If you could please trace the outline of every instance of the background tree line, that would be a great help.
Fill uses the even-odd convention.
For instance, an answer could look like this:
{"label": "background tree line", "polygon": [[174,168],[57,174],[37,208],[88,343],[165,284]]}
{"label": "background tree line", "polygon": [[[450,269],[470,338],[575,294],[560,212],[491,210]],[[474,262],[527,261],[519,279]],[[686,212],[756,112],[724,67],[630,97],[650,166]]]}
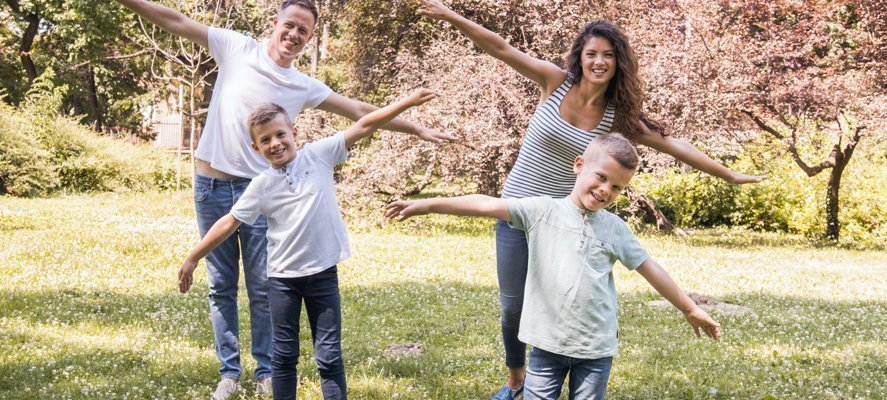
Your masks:
{"label": "background tree line", "polygon": [[[607,18],[625,29],[639,55],[647,92],[646,108],[671,134],[690,141],[722,161],[746,172],[770,174],[770,180],[747,188],[728,185],[689,172],[660,153],[645,151],[643,168],[649,178],[635,184],[671,219],[682,225],[735,225],[837,236],[844,228],[852,235],[885,235],[887,212],[877,199],[887,197],[885,166],[885,48],[883,41],[887,9],[881,0],[827,1],[652,1],[469,0],[453,2],[452,8],[498,33],[527,53],[561,64],[575,32],[590,19]],[[301,55],[298,66],[340,91],[381,105],[419,85],[440,91],[443,96],[406,117],[458,134],[459,143],[442,148],[383,131],[378,139],[357,150],[341,178],[345,202],[374,205],[396,197],[429,191],[498,193],[517,154],[521,137],[540,96],[533,84],[481,51],[450,27],[419,18],[414,0],[317,0],[322,15],[313,44]],[[3,0],[0,12],[0,71],[6,103],[20,107],[37,77],[51,67],[55,87],[66,87],[58,111],[100,131],[144,131],[144,106],[165,97],[181,83],[189,94],[187,113],[197,125],[211,93],[214,65],[205,50],[166,35],[110,1]],[[205,23],[233,28],[260,37],[267,32],[278,0],[180,0],[163,2]],[[308,138],[328,135],[344,123],[310,111],[298,117],[299,133]],[[844,210],[843,228],[837,219],[839,206]]]}

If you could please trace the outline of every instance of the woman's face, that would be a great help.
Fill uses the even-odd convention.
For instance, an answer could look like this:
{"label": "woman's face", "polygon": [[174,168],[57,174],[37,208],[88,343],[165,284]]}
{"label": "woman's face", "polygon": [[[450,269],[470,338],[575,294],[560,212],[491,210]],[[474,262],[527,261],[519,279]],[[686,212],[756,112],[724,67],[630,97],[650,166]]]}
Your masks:
{"label": "woman's face", "polygon": [[613,78],[616,72],[617,64],[615,51],[610,41],[604,38],[595,36],[588,39],[582,49],[581,60],[583,78],[597,84],[606,84]]}

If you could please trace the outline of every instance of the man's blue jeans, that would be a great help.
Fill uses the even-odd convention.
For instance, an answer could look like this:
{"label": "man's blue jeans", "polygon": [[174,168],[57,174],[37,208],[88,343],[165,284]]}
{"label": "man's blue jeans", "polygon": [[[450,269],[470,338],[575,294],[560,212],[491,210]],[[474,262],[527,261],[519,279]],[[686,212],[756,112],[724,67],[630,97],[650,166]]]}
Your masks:
{"label": "man's blue jeans", "polygon": [[[206,259],[209,294],[210,315],[214,332],[217,358],[221,361],[220,375],[224,378],[240,379],[241,372],[237,294],[240,269],[239,262],[242,254],[244,276],[249,300],[251,335],[251,352],[258,364],[254,374],[256,381],[271,377],[271,321],[268,297],[267,264],[267,223],[265,217],[261,217],[252,225],[242,224],[234,234],[209,253]],[[217,220],[229,213],[235,202],[240,198],[251,180],[245,179],[226,180],[197,176],[194,191],[195,206],[200,234],[202,238]]]}
{"label": "man's blue jeans", "polygon": [[496,246],[497,270],[501,311],[501,322],[506,366],[510,368],[518,368],[525,366],[526,354],[526,345],[518,339],[519,330],[528,266],[528,246],[525,232],[510,227],[506,221],[498,220],[496,224]]}
{"label": "man's blue jeans", "polygon": [[295,400],[298,380],[296,369],[300,353],[299,332],[301,305],[304,300],[314,347],[314,354],[321,382],[321,389],[324,400],[347,400],[347,392],[344,365],[341,348],[341,334],[342,330],[340,293],[338,286],[337,266],[334,266],[317,274],[295,278],[269,278],[273,329],[273,396],[275,400]]}
{"label": "man's blue jeans", "polygon": [[537,348],[532,348],[530,356],[529,365],[524,385],[524,392],[525,400],[547,399],[554,400],[558,399],[566,376],[569,374],[569,399],[596,400],[604,400],[613,358],[609,357],[597,359],[579,359],[553,353]]}

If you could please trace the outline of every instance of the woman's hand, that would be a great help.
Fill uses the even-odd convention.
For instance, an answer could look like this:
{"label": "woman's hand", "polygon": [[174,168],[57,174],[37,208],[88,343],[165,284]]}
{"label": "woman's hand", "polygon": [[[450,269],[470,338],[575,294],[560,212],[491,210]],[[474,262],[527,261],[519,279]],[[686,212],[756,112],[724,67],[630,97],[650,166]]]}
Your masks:
{"label": "woman's hand", "polygon": [[734,172],[732,177],[728,180],[730,183],[737,184],[758,183],[767,178],[763,175],[748,175]]}
{"label": "woman's hand", "polygon": [[419,14],[438,20],[447,20],[457,14],[437,0],[420,0],[420,6],[418,10]]}

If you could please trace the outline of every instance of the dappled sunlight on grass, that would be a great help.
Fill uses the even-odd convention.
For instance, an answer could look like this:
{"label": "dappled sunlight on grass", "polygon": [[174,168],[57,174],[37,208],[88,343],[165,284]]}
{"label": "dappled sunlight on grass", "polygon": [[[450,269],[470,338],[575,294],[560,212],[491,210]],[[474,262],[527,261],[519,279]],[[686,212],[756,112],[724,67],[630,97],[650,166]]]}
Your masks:
{"label": "dappled sunlight on grass", "polygon": [[[0,198],[0,326],[0,398],[144,399],[208,398],[218,377],[206,296],[206,279],[201,264],[191,293],[177,293],[175,272],[198,238],[190,193],[105,194],[28,200]],[[883,376],[887,358],[887,281],[887,256],[882,251],[825,247],[799,237],[718,229],[682,238],[641,234],[641,241],[684,289],[751,309],[749,315],[711,313],[723,326],[722,342],[696,339],[678,311],[649,306],[658,296],[640,275],[618,265],[614,268],[620,307],[620,354],[615,361],[610,384],[610,399],[760,399],[770,394],[778,399],[877,399],[887,397]],[[487,399],[504,380],[492,219],[431,216],[379,225],[351,221],[352,257],[339,267],[343,305],[343,345],[350,395],[357,399]],[[299,373],[299,399],[321,399],[308,326],[303,324]],[[240,292],[245,398],[253,398],[246,290]],[[421,343],[422,354],[396,357],[383,352],[387,345]]]}

